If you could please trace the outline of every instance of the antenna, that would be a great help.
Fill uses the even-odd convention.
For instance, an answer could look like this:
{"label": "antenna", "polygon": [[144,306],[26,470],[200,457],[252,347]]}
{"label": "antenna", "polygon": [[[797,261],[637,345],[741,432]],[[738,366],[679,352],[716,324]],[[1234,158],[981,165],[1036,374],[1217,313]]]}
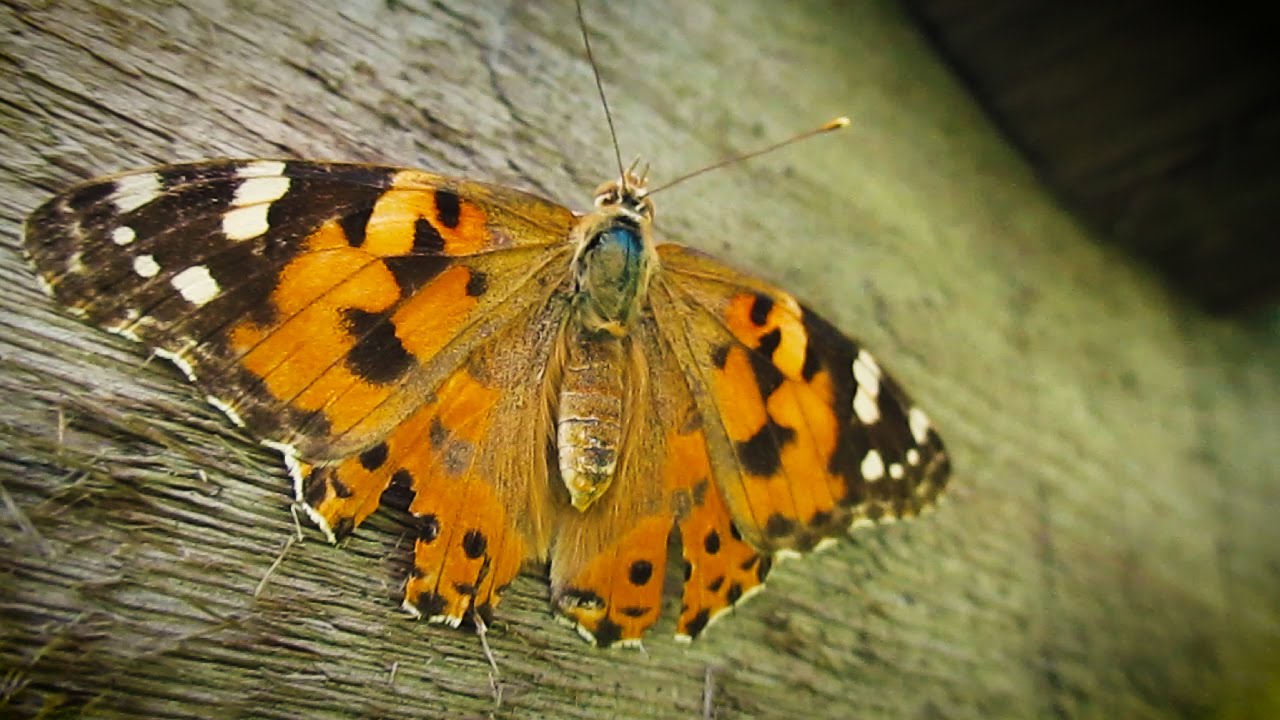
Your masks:
{"label": "antenna", "polygon": [[708,172],[736,163],[748,160],[809,138],[818,135],[844,128],[850,124],[849,118],[843,116],[831,120],[818,127],[800,133],[760,149],[728,157],[712,164],[684,174],[648,192],[650,196]]}
{"label": "antenna", "polygon": [[619,174],[622,194],[627,194],[627,174],[624,170],[614,123],[605,94],[598,66],[594,58],[589,37],[589,33],[582,6],[582,0],[575,0],[579,24],[586,51],[587,57],[593,73],[611,137]]}

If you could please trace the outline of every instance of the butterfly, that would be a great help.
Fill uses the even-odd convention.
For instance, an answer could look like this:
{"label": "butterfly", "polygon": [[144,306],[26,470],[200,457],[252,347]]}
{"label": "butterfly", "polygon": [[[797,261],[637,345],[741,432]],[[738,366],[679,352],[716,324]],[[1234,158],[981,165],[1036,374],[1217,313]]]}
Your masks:
{"label": "butterfly", "polygon": [[402,606],[412,615],[451,625],[488,622],[508,585],[529,561],[549,562],[552,610],[596,645],[636,644],[661,615],[669,536],[677,535],[684,582],[676,638],[690,641],[719,616],[761,589],[774,559],[816,549],[861,526],[915,516],[935,503],[950,474],[950,460],[931,421],[868,351],[781,289],[684,246],[656,241],[648,179],[629,170],[595,190],[593,210],[582,214],[516,189],[410,169],[308,161],[249,159],[167,165],[96,179],[58,194],[32,213],[24,229],[26,251],[49,295],[83,320],[144,344],[176,366],[233,423],[282,455],[300,505],[330,541],[342,541],[376,510],[389,487],[408,489],[416,539]]}

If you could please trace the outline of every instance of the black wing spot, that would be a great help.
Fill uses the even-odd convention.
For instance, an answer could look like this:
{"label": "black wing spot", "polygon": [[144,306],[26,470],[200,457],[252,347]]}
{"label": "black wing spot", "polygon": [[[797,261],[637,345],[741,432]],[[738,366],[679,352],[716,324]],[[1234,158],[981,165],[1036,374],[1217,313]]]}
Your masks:
{"label": "black wing spot", "polygon": [[596,593],[588,589],[575,587],[568,587],[562,593],[558,604],[565,608],[578,608],[599,609],[604,607],[604,600]]}
{"label": "black wing spot", "polygon": [[[359,462],[364,469],[371,472],[380,468],[388,460],[388,445],[384,442],[376,445],[366,450],[359,455]],[[345,496],[338,492],[339,497],[348,497],[349,494]],[[335,478],[335,491],[337,482]]]}
{"label": "black wing spot", "polygon": [[372,313],[355,308],[347,308],[343,313],[347,330],[357,340],[346,357],[346,365],[361,379],[378,384],[388,384],[400,378],[414,362],[413,356],[407,351],[395,333],[395,326],[385,313]]}
{"label": "black wing spot", "polygon": [[802,377],[805,381],[811,381],[822,368],[822,364],[812,342],[806,343],[805,352],[805,356],[801,371]]}
{"label": "black wing spot", "polygon": [[775,328],[758,339],[757,350],[772,359],[774,353],[780,345],[782,337],[780,329]]}
{"label": "black wing spot", "polygon": [[730,604],[736,604],[741,599],[743,592],[741,585],[735,581],[730,586],[725,597]]}
{"label": "black wing spot", "polygon": [[440,615],[448,605],[447,600],[442,596],[434,592],[430,592],[420,596],[415,606],[420,613],[426,617],[434,617]]}
{"label": "black wing spot", "polygon": [[781,448],[794,440],[795,431],[791,428],[778,424],[771,419],[749,440],[736,443],[738,455],[745,470],[750,474],[761,477],[770,477],[777,473],[781,465]]}
{"label": "black wing spot", "polygon": [[707,494],[709,487],[709,483],[706,478],[702,478],[693,485],[692,492],[692,501],[697,506],[701,506],[705,504]]}
{"label": "black wing spot", "polygon": [[653,568],[652,564],[647,560],[637,560],[630,564],[628,578],[632,584],[638,586],[642,586],[648,583],[652,576]]}
{"label": "black wing spot", "polygon": [[414,477],[411,471],[405,468],[400,468],[393,473],[390,484],[393,487],[402,487],[408,489],[413,487]]}
{"label": "black wing spot", "polygon": [[599,622],[594,633],[595,639],[597,646],[603,648],[608,647],[621,638],[622,630],[621,626],[607,617],[603,617]]}
{"label": "black wing spot", "polygon": [[693,568],[692,564],[686,561],[683,568],[683,576],[686,583],[691,579]]}
{"label": "black wing spot", "polygon": [[774,305],[773,299],[765,295],[757,294],[754,299],[750,312],[750,319],[756,326],[762,326],[766,324],[768,320],[768,316]]}
{"label": "black wing spot", "polygon": [[633,618],[639,618],[644,616],[650,612],[650,608],[639,606],[627,606],[618,609],[622,615]]}
{"label": "black wing spot", "polygon": [[710,610],[707,608],[702,608],[689,623],[686,629],[687,634],[691,639],[696,637],[704,630],[708,623],[710,618]]}
{"label": "black wing spot", "polygon": [[441,448],[450,437],[450,433],[438,417],[434,417],[430,425],[428,437],[429,441],[434,448]]}
{"label": "black wing spot", "polygon": [[719,592],[725,581],[725,576],[720,575],[710,582],[707,587],[710,592],[714,593]]}
{"label": "black wing spot", "polygon": [[434,198],[437,220],[444,226],[450,229],[456,228],[460,220],[461,204],[458,195],[450,191],[442,189],[436,189]]}
{"label": "black wing spot", "polygon": [[765,532],[770,537],[775,538],[787,536],[793,533],[795,528],[795,522],[791,519],[777,513],[773,513],[768,519],[765,526]]}
{"label": "black wing spot", "polygon": [[353,518],[349,517],[342,517],[332,526],[332,532],[336,541],[340,541],[348,537],[354,531],[355,525]]}
{"label": "black wing spot", "polygon": [[414,241],[412,251],[413,255],[443,255],[445,248],[445,241],[436,228],[430,221],[420,217],[415,223]]}
{"label": "black wing spot", "polygon": [[460,595],[465,596],[473,596],[476,591],[476,587],[474,584],[461,582],[454,582],[453,586],[455,591]]}
{"label": "black wing spot", "polygon": [[450,265],[450,259],[436,254],[430,255],[415,255],[387,257],[383,260],[388,270],[392,273],[403,297],[411,294],[436,277]]}
{"label": "black wing spot", "polygon": [[425,544],[429,544],[435,541],[438,537],[440,533],[440,524],[439,520],[435,514],[426,514],[417,519],[418,530],[417,535],[419,541]]}
{"label": "black wing spot", "polygon": [[719,552],[721,545],[721,539],[717,530],[713,529],[706,534],[704,541],[704,549],[708,554],[713,555]]}
{"label": "black wing spot", "polygon": [[812,516],[808,522],[809,525],[813,527],[823,528],[831,525],[833,517],[829,511],[818,511]]}
{"label": "black wing spot", "polygon": [[336,497],[342,499],[350,498],[353,494],[353,492],[347,484],[337,477],[333,476],[330,481]]}
{"label": "black wing spot", "polygon": [[308,505],[314,508],[319,506],[326,498],[328,485],[327,480],[327,471],[320,471],[318,470],[310,475],[307,479],[304,488],[304,494],[303,499]]}
{"label": "black wing spot", "polygon": [[730,525],[730,533],[732,538],[736,541],[742,541],[742,536],[740,532],[735,523],[731,522]]}
{"label": "black wing spot", "polygon": [[716,368],[723,370],[725,366],[730,349],[730,345],[723,345],[714,349],[712,356],[712,360]]}
{"label": "black wing spot", "polygon": [[762,398],[767,399],[786,379],[780,370],[773,364],[772,360],[757,352],[748,352],[747,356],[754,376],[761,393]]}
{"label": "black wing spot", "polygon": [[488,289],[488,284],[487,275],[483,272],[472,268],[468,268],[470,275],[465,290],[466,294],[470,297],[481,297]]}
{"label": "black wing spot", "polygon": [[473,529],[466,532],[462,542],[462,546],[465,553],[469,558],[474,559],[481,557],[484,554],[487,547],[487,538],[481,531]]}
{"label": "black wing spot", "polygon": [[366,236],[368,222],[373,212],[373,205],[368,206],[339,218],[339,224],[349,244],[354,247],[363,244]]}

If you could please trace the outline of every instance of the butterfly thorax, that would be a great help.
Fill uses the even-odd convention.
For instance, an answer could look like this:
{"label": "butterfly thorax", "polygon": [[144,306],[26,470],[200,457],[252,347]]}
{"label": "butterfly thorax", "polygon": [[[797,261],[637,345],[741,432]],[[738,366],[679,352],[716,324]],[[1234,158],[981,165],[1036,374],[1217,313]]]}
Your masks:
{"label": "butterfly thorax", "polygon": [[626,182],[605,183],[596,193],[597,211],[582,218],[573,233],[577,245],[573,263],[575,285],[572,310],[563,333],[562,357],[557,413],[557,442],[560,473],[574,507],[584,511],[607,490],[617,469],[625,423],[633,403],[628,396],[644,379],[629,334],[645,303],[645,296],[657,257],[650,231],[653,206],[645,196],[643,182],[631,175]]}
{"label": "butterfly thorax", "polygon": [[573,231],[577,246],[573,262],[575,285],[574,301],[576,320],[589,330],[603,332],[618,337],[627,335],[629,324],[643,302],[649,279],[656,265],[656,253],[649,229],[653,215],[652,205],[645,194],[643,180],[628,175],[628,183],[612,182],[602,185],[595,195],[597,211],[584,217]]}

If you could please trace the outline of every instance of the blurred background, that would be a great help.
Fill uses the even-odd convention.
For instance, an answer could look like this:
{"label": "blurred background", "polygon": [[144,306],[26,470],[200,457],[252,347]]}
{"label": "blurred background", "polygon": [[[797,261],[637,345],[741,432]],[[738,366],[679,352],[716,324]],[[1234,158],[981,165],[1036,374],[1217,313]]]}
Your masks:
{"label": "blurred background", "polygon": [[1219,316],[1274,316],[1280,294],[1277,230],[1280,223],[1280,46],[1276,41],[1280,9],[1270,5],[1238,2],[1162,3],[1134,0],[1105,3],[1029,2],[1022,0],[907,0],[903,2],[943,56],[1065,205],[1105,240],[1153,265],[1176,293]]}

